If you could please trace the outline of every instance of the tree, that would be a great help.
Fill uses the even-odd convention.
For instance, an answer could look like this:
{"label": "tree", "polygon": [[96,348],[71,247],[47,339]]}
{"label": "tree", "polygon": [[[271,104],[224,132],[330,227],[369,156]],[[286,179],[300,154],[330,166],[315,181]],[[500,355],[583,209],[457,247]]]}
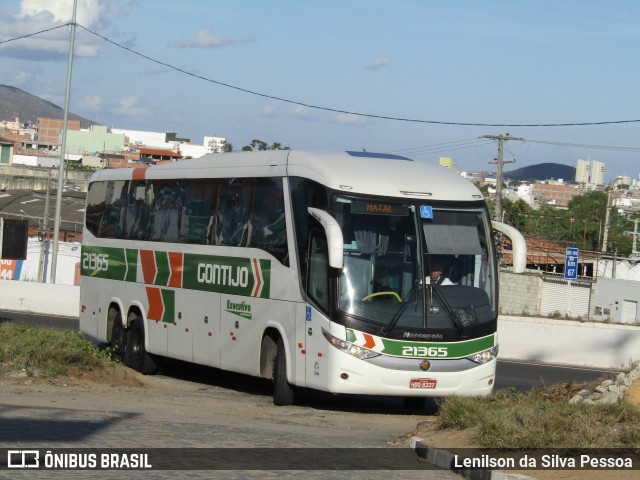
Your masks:
{"label": "tree", "polygon": [[512,201],[508,198],[504,198],[502,204],[505,221],[520,231],[524,231],[527,222],[527,218],[533,209],[527,204],[527,202],[520,198],[516,201]]}
{"label": "tree", "polygon": [[284,147],[280,146],[283,144],[274,141],[270,147],[267,142],[257,139],[253,139],[250,144],[243,147],[241,151],[251,151],[282,150],[291,150],[288,146]]}

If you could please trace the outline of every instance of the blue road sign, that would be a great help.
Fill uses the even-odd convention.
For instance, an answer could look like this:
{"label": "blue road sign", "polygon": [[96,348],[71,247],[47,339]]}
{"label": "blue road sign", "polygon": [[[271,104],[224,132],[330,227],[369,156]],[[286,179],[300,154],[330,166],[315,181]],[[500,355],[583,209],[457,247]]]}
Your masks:
{"label": "blue road sign", "polygon": [[578,267],[578,263],[579,249],[575,247],[567,247],[566,250],[565,262],[564,277],[566,279],[577,279]]}

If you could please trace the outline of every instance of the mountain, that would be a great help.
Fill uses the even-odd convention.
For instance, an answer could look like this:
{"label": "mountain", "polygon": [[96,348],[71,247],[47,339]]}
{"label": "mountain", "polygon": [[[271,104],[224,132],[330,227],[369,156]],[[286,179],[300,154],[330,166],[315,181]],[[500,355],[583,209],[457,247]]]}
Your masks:
{"label": "mountain", "polygon": [[573,182],[575,179],[576,168],[565,165],[553,163],[543,163],[541,164],[533,165],[506,172],[504,172],[504,177],[514,180],[524,180],[535,179],[537,180],[562,179],[566,182]]}
{"label": "mountain", "polygon": [[[39,117],[64,119],[64,109],[48,101],[12,86],[0,85],[0,120],[6,120],[13,121],[17,116],[21,123],[29,123],[36,124]],[[79,120],[82,128],[87,128],[96,122],[74,114],[69,112],[68,118],[71,120]]]}

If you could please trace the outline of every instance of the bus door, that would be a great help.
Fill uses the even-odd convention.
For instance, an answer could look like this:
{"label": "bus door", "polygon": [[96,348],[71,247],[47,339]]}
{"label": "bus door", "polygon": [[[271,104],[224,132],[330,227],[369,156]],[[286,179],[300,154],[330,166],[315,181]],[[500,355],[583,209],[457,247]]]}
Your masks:
{"label": "bus door", "polygon": [[220,299],[221,295],[217,293],[208,293],[204,295],[194,295],[194,298],[190,299],[190,307],[192,312],[193,322],[193,360],[197,363],[214,367],[220,367],[221,330],[220,319],[221,310]]}
{"label": "bus door", "polygon": [[249,296],[223,295],[221,299],[220,317],[221,321],[220,339],[221,345],[221,368],[232,371],[256,375],[259,368],[259,353],[260,341],[256,341],[257,334],[255,330],[256,298]]}
{"label": "bus door", "polygon": [[327,382],[326,372],[328,343],[323,336],[322,328],[329,329],[328,314],[330,301],[329,296],[329,278],[328,245],[324,231],[317,229],[313,229],[310,234],[309,246],[308,271],[306,278],[306,292],[309,298],[313,301],[314,305],[305,305],[304,320],[304,328],[306,357],[306,386],[312,388],[326,388]]}

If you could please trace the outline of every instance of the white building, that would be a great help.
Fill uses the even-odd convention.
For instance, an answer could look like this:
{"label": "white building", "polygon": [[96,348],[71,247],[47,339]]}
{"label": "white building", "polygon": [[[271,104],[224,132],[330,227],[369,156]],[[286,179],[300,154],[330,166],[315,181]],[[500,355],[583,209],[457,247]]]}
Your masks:
{"label": "white building", "polygon": [[180,153],[183,157],[198,158],[208,153],[220,153],[224,152],[225,138],[214,136],[208,137],[204,137],[203,144],[201,145],[178,141],[167,141],[167,133],[151,132],[112,128],[111,132],[125,135],[129,140],[130,147],[143,146],[150,148],[168,149]]}
{"label": "white building", "polygon": [[604,185],[605,177],[605,163],[592,160],[585,160],[579,159],[576,163],[576,174],[575,179],[576,183],[581,183],[587,185]]}

